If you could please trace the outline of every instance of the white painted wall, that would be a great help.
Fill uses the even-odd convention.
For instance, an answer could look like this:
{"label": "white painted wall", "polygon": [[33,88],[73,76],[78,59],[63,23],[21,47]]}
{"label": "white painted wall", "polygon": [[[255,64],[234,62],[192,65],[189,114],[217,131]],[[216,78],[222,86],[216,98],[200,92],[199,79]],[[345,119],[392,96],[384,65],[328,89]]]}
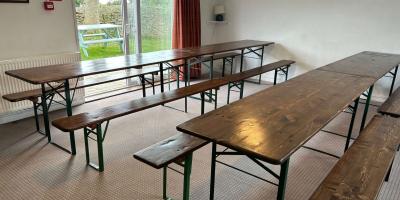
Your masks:
{"label": "white painted wall", "polygon": [[56,11],[45,11],[43,8],[43,0],[31,0],[29,4],[13,3],[0,3],[0,60],[30,56],[53,54],[63,53],[78,52],[78,48],[76,40],[75,28],[73,10],[73,0],[64,0],[59,2],[55,2]]}
{"label": "white painted wall", "polygon": [[[229,24],[221,25],[203,24],[203,43],[210,43],[221,42],[244,39],[253,39],[274,41],[278,44],[267,50],[266,62],[278,59],[292,59],[297,62],[296,69],[291,73],[296,75],[312,69],[365,50],[378,51],[393,53],[400,53],[400,27],[398,21],[400,17],[400,1],[396,0],[296,0],[221,0],[217,1],[203,0],[207,2],[210,10],[215,2],[224,2],[226,9],[226,18]],[[377,86],[374,94],[376,98],[382,99],[387,93],[389,84],[383,80]],[[212,13],[202,10],[205,17],[210,17]],[[208,9],[204,5],[201,9]]]}

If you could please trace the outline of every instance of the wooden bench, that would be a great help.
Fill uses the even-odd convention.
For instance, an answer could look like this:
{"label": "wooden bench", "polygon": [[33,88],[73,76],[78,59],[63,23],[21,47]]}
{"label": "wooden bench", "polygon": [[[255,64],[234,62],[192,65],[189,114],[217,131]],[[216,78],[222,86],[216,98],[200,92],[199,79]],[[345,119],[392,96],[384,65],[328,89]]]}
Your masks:
{"label": "wooden bench", "polygon": [[[228,85],[228,89],[227,104],[231,103],[230,102],[230,96],[231,88],[236,86],[239,90],[239,98],[241,99],[243,98],[244,84],[244,80],[267,72],[275,71],[274,81],[274,85],[276,85],[277,75],[278,71],[287,71],[291,65],[295,63],[294,61],[288,60],[283,60],[278,62],[266,65],[241,72],[242,73],[233,74],[229,77],[230,81]],[[287,81],[287,76],[286,79]]]}
{"label": "wooden bench", "polygon": [[376,199],[394,158],[397,144],[399,143],[400,135],[400,120],[386,116],[375,116],[363,131],[354,143],[345,153],[311,197],[310,199],[315,200],[340,199]]}
{"label": "wooden bench", "polygon": [[202,147],[208,143],[207,141],[185,134],[180,133],[148,147],[134,154],[134,158],[135,158],[157,169],[163,168],[163,199],[168,199],[167,194],[167,171],[168,165],[174,162],[179,165],[183,166],[184,170],[183,199],[188,200],[189,198],[190,181],[190,177],[192,166],[192,153],[196,150]]}
{"label": "wooden bench", "polygon": [[[206,81],[186,87],[138,99],[102,108],[88,113],[88,112],[58,119],[53,121],[52,124],[57,128],[65,132],[70,132],[80,129],[84,129],[87,164],[100,171],[104,170],[102,143],[104,139],[105,134],[107,131],[110,120],[117,118],[147,109],[164,104],[193,95],[200,93],[202,98],[201,109],[201,114],[204,114],[204,93],[209,90],[216,89],[224,85],[249,78],[279,67],[285,67],[295,62],[288,60],[284,60],[273,63],[257,68],[252,69],[241,73],[223,77],[224,78],[210,80]],[[97,136],[97,140],[99,164],[98,166],[90,162],[88,139],[90,134],[93,134]],[[102,124],[106,122],[105,131],[102,130]]]}
{"label": "wooden bench", "polygon": [[383,104],[379,107],[378,112],[383,114],[398,118],[399,116],[400,118],[400,89],[397,89]]}

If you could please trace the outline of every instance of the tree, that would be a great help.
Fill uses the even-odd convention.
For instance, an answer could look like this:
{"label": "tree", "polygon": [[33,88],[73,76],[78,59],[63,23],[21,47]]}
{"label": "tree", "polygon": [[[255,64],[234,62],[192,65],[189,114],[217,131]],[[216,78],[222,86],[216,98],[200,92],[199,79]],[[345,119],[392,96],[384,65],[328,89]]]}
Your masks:
{"label": "tree", "polygon": [[86,0],[83,2],[84,10],[84,24],[98,24],[99,22],[99,0]]}

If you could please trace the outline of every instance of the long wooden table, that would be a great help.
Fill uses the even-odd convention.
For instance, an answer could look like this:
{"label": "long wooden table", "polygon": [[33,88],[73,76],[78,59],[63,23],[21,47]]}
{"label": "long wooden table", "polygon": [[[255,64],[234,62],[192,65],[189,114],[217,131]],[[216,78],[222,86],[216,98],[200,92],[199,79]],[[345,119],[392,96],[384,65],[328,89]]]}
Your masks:
{"label": "long wooden table", "polygon": [[[42,93],[42,106],[45,129],[49,142],[51,142],[50,126],[49,122],[47,97],[51,94],[59,94],[66,101],[67,115],[72,117],[72,102],[70,90],[70,80],[73,79],[91,75],[135,68],[139,68],[144,66],[158,64],[160,69],[161,92],[164,92],[163,64],[172,61],[185,59],[185,61],[191,58],[207,55],[211,55],[224,52],[238,50],[242,50],[242,60],[246,49],[250,52],[257,53],[251,48],[259,47],[262,52],[261,59],[264,51],[264,47],[272,44],[274,42],[250,40],[237,41],[203,46],[194,48],[177,49],[124,56],[88,61],[84,61],[75,63],[58,65],[46,66],[41,67],[7,71],[6,74],[29,83],[34,84],[41,85]],[[70,153],[75,156],[76,152],[74,133],[71,131],[70,136],[71,149]],[[63,87],[64,95],[56,91]],[[57,83],[59,86],[50,85],[50,83]],[[52,90],[45,89],[48,87],[52,88]],[[57,146],[65,150],[67,150],[58,145]],[[244,62],[241,62],[241,69]]]}
{"label": "long wooden table", "polygon": [[[285,190],[290,156],[301,147],[344,109],[348,107],[355,101],[357,106],[359,97],[370,87],[367,104],[368,106],[373,86],[376,81],[394,68],[400,63],[400,55],[393,55],[370,52],[363,52],[302,75],[291,80],[248,97],[244,99],[188,121],[178,126],[177,130],[212,142],[212,153],[210,199],[214,199],[215,171],[216,155],[245,155],[262,167],[272,175],[279,180],[277,199],[284,199]],[[257,160],[261,160],[272,164],[281,165],[281,170],[279,176]],[[217,143],[238,152],[217,152],[216,147]],[[353,115],[349,132],[351,133],[354,117]]]}
{"label": "long wooden table", "polygon": [[210,199],[213,199],[213,193],[215,174],[215,160],[216,154],[224,154],[216,152],[216,144],[222,145],[249,157],[253,160],[258,159],[273,164],[281,165],[280,175],[275,175],[279,180],[278,199],[284,199],[284,195],[289,161],[289,157],[352,102],[361,95],[363,91],[376,81],[372,78],[363,77],[319,70],[314,70],[286,82],[260,92],[184,123],[176,127],[180,131],[213,142],[211,188]]}
{"label": "long wooden table", "polygon": [[[376,52],[366,51],[351,56],[317,69],[321,70],[342,73],[374,78],[376,81],[389,73],[392,77],[392,82],[390,87],[389,96],[392,94],[397,75],[398,67],[400,63],[400,55],[396,54],[392,54]],[[365,126],[368,112],[373,90],[374,85],[371,85],[369,89],[362,95],[366,97],[365,107],[361,123],[360,132]],[[355,114],[353,111],[353,118]],[[351,134],[351,132],[348,133]],[[347,150],[347,144],[346,147]]]}

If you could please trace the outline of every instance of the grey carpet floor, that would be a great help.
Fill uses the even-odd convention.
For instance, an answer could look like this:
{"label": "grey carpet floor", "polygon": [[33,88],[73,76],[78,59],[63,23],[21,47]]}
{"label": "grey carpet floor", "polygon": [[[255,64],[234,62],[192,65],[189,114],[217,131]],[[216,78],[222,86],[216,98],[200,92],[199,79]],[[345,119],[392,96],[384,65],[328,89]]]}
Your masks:
{"label": "grey carpet floor", "polygon": [[[160,106],[111,121],[109,129],[104,143],[105,171],[100,173],[85,165],[84,143],[81,130],[76,132],[77,150],[77,156],[72,156],[48,143],[46,138],[35,132],[33,117],[0,126],[0,200],[17,199],[149,199],[162,199],[162,172],[136,160],[131,156],[137,151],[177,133],[175,126],[200,114],[200,102],[189,98],[189,114],[166,107]],[[286,196],[288,200],[301,199],[307,199],[336,163],[338,159],[302,147],[291,158]],[[217,164],[216,179],[216,199],[276,199],[277,187],[221,164]],[[342,113],[305,145],[341,156],[343,152],[345,138],[328,132],[333,132],[345,135],[350,117],[348,113]],[[210,166],[210,144],[194,153],[193,167],[191,180],[191,199],[198,200],[208,199]],[[258,166],[243,156],[220,156],[218,160],[272,181],[276,181]],[[400,199],[399,177],[400,169],[400,161],[397,156],[394,165],[390,181],[384,184],[379,197],[383,200],[391,200]],[[74,108],[74,113],[89,111],[104,106],[139,98],[142,93],[136,92],[86,104]],[[181,199],[183,179],[181,175],[169,169],[168,184],[168,194],[175,199]],[[69,148],[68,135],[52,128],[52,134],[54,142]],[[245,96],[267,88],[271,84],[258,84],[245,83]],[[219,93],[219,107],[226,105],[226,87],[222,87]],[[183,109],[183,100],[178,100],[167,105],[179,109]],[[91,142],[91,158],[96,161],[96,148],[95,143]],[[52,119],[63,116],[66,111],[57,111],[50,114]],[[206,104],[206,110],[213,110],[213,104]],[[231,99],[237,100],[239,94],[234,92]],[[376,107],[372,107],[370,117],[376,113]],[[360,123],[360,115],[357,116],[356,128]],[[274,171],[279,172],[279,167],[271,166]],[[171,165],[175,169],[182,170],[179,166]],[[353,132],[357,137],[358,128]]]}

